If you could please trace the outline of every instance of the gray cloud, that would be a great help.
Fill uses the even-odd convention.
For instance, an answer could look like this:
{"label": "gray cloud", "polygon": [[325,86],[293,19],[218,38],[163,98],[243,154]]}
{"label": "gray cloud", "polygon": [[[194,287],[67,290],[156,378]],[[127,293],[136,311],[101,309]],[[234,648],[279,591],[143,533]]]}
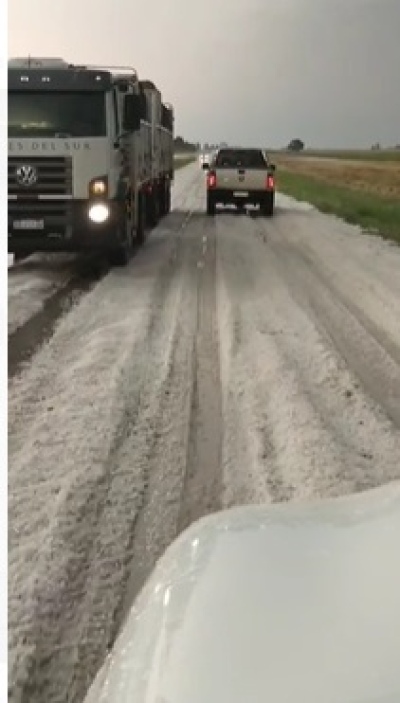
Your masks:
{"label": "gray cloud", "polygon": [[152,2],[116,0],[112,3],[100,3],[96,0],[13,0],[9,5],[9,54],[61,55],[72,61],[133,64],[144,77],[150,77],[158,83],[166,99],[174,103],[177,114],[177,130],[188,138],[203,140],[223,140],[245,144],[281,145],[297,134],[313,146],[368,146],[375,141],[392,144],[400,142],[400,93],[398,89],[400,65],[400,0],[203,0],[198,3],[193,0],[156,0]]}

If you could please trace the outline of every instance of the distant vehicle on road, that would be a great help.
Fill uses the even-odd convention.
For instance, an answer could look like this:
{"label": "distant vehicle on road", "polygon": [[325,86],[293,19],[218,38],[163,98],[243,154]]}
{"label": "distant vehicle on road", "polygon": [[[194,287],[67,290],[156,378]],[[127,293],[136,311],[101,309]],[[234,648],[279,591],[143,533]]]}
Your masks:
{"label": "distant vehicle on road", "polygon": [[266,216],[272,216],[274,212],[275,194],[275,180],[274,175],[276,166],[270,162],[262,149],[224,148],[218,150],[208,167],[203,163],[203,168],[208,169],[206,182],[207,192],[207,215],[215,215],[217,205],[234,205],[239,209],[243,209],[246,204],[258,205],[262,214]]}
{"label": "distant vehicle on road", "polygon": [[212,157],[212,155],[208,153],[201,153],[199,157],[199,164],[201,168],[206,169],[208,168]]}

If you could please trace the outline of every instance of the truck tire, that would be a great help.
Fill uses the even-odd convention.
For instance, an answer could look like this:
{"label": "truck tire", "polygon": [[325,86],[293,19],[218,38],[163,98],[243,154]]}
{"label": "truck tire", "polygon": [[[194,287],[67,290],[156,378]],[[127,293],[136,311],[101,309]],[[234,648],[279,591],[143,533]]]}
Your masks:
{"label": "truck tire", "polygon": [[22,260],[33,254],[34,252],[27,250],[21,250],[15,253],[14,254],[14,261],[17,262]]}
{"label": "truck tire", "polygon": [[120,267],[126,266],[130,259],[130,255],[127,250],[126,246],[121,246],[121,247],[114,249],[109,252],[108,259],[111,266]]}
{"label": "truck tire", "polygon": [[141,246],[144,244],[146,236],[145,234],[146,224],[146,217],[145,198],[143,194],[139,192],[138,199],[138,217],[135,237],[136,245]]}
{"label": "truck tire", "polygon": [[170,213],[171,209],[171,187],[170,183],[167,184],[165,195],[165,213],[166,215]]}
{"label": "truck tire", "polygon": [[132,219],[127,210],[124,207],[124,212],[121,213],[121,219],[119,227],[119,242],[115,248],[108,252],[108,260],[111,266],[126,266],[129,262],[132,255],[133,245],[133,226]]}
{"label": "truck tire", "polygon": [[165,184],[163,184],[158,187],[157,193],[158,205],[159,208],[160,218],[164,217],[166,213],[166,197]]}
{"label": "truck tire", "polygon": [[207,195],[207,205],[206,209],[208,217],[209,216],[214,216],[216,213],[216,206],[215,202],[212,197],[213,196]]}
{"label": "truck tire", "polygon": [[122,222],[120,226],[121,232],[121,242],[117,247],[109,251],[108,258],[110,265],[119,267],[126,266],[129,262],[132,252],[132,223],[130,218],[124,213]]}
{"label": "truck tire", "polygon": [[267,194],[269,195],[264,196],[264,198],[260,204],[260,210],[262,215],[266,217],[270,217],[273,216],[274,212],[274,194],[272,193]]}
{"label": "truck tire", "polygon": [[161,216],[165,216],[170,213],[171,207],[171,191],[170,184],[164,183],[160,189],[159,200],[160,198],[160,210]]}
{"label": "truck tire", "polygon": [[150,196],[147,196],[148,199],[147,204],[147,221],[150,227],[154,227],[158,224],[160,217],[160,204],[158,190],[154,188]]}

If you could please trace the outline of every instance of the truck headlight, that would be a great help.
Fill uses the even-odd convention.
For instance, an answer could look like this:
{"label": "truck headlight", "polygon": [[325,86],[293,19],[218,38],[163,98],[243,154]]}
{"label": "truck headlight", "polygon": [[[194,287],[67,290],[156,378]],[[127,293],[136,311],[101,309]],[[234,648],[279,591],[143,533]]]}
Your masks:
{"label": "truck headlight", "polygon": [[101,224],[105,222],[108,218],[110,214],[109,208],[106,204],[102,203],[93,203],[89,208],[88,214],[91,221],[97,224]]}

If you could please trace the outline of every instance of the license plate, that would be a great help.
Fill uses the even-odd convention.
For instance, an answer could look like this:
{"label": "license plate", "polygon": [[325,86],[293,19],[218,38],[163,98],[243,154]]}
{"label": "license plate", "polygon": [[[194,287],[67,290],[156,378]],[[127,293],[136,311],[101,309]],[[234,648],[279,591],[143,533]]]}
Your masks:
{"label": "license plate", "polygon": [[14,221],[13,225],[13,229],[18,230],[40,230],[44,229],[44,219],[38,220],[31,219],[22,220]]}
{"label": "license plate", "polygon": [[238,192],[234,192],[234,197],[248,197],[248,192],[240,191]]}

